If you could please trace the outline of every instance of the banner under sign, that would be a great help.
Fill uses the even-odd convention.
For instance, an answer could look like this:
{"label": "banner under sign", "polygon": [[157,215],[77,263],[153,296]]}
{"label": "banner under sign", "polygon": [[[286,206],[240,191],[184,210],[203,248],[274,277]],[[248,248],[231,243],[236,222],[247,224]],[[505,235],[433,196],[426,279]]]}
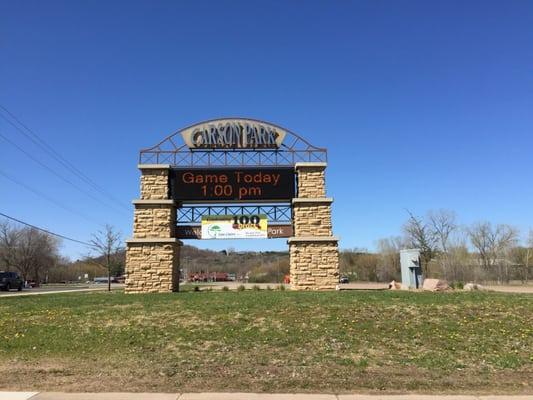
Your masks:
{"label": "banner under sign", "polygon": [[[270,224],[267,227],[267,235],[269,239],[276,238],[288,238],[293,236],[293,228],[291,224],[278,224],[274,225]],[[181,239],[201,239],[201,225],[176,225],[176,238]]]}
{"label": "banner under sign", "polygon": [[258,239],[268,238],[267,223],[267,219],[266,215],[222,215],[218,216],[203,216],[201,222],[201,239],[228,239],[251,238],[260,238]]}

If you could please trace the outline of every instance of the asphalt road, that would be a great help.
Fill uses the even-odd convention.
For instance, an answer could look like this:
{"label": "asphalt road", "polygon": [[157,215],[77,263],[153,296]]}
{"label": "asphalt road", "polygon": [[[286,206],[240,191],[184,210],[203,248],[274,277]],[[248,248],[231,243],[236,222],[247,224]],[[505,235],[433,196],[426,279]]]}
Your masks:
{"label": "asphalt road", "polygon": [[[97,291],[107,290],[107,284],[87,284],[89,285],[71,286],[66,285],[62,286],[44,287],[28,289],[24,289],[20,292],[13,290],[9,292],[0,291],[0,297],[35,295],[53,293]],[[281,285],[276,283],[264,284],[256,284],[236,282],[225,282],[201,283],[187,282],[188,285],[197,285],[201,288],[205,288],[210,287],[215,290],[221,290],[225,285],[231,290],[236,290],[238,286],[243,285],[247,289],[251,289],[256,285],[263,289],[271,288],[274,289]],[[389,287],[387,283],[359,282],[345,284],[340,284],[339,287],[342,290],[385,290]],[[495,285],[485,286],[486,289],[493,291],[512,293],[533,293],[533,285]],[[111,284],[112,290],[119,290],[124,288],[124,284]],[[285,284],[286,289],[290,289],[290,285]]]}
{"label": "asphalt road", "polygon": [[[75,292],[94,291],[98,291],[107,290],[107,284],[89,284],[91,285],[69,286],[70,285],[58,286],[33,288],[23,289],[22,291],[12,290],[8,292],[0,291],[0,297],[24,296],[31,295],[35,295],[57,293]],[[122,284],[112,284],[111,286],[112,290],[119,289],[123,289],[124,285]]]}

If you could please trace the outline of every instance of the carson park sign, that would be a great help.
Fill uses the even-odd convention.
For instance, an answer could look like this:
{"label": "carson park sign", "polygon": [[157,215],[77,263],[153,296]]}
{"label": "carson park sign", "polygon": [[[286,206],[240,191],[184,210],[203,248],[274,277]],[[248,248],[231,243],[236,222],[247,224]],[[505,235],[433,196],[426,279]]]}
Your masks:
{"label": "carson park sign", "polygon": [[279,148],[285,138],[286,132],[280,128],[266,123],[242,119],[222,119],[205,123],[201,123],[187,128],[181,132],[182,137],[187,146],[191,149],[222,149],[229,148],[240,149],[247,148],[251,149],[272,148]]}
{"label": "carson park sign", "polygon": [[[331,206],[333,199],[326,196],[325,171],[327,164],[326,149],[314,146],[300,136],[289,130],[269,122],[243,118],[224,118],[201,122],[179,130],[151,147],[141,150],[138,167],[141,171],[141,198],[132,202],[135,206],[133,230],[133,238],[127,241],[126,260],[126,293],[178,291],[179,286],[181,239],[257,239],[286,238],[289,250],[291,288],[297,290],[334,290],[339,281],[338,237],[332,235]],[[184,143],[180,145],[176,139],[181,136]]]}

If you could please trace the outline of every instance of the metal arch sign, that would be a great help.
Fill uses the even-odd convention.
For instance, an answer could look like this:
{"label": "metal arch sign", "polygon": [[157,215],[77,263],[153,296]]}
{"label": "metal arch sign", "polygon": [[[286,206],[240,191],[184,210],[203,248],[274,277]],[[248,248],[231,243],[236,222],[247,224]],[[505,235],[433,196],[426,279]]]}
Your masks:
{"label": "metal arch sign", "polygon": [[279,127],[263,122],[245,119],[219,119],[194,125],[185,129],[180,132],[185,143],[190,149],[276,149],[280,147],[287,133],[287,132]]}

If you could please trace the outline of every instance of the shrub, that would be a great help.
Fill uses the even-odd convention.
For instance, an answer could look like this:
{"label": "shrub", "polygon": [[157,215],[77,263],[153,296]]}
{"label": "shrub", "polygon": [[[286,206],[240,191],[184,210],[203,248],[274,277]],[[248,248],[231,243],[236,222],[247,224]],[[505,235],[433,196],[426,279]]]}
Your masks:
{"label": "shrub", "polygon": [[245,286],[241,284],[242,285],[238,286],[237,290],[239,291],[243,291],[245,290]]}
{"label": "shrub", "polygon": [[196,292],[199,292],[200,290],[199,286],[194,286],[194,289],[192,289]]}
{"label": "shrub", "polygon": [[462,290],[464,287],[464,282],[460,281],[456,281],[458,282],[452,282],[450,285],[451,288],[454,289],[458,289]]}
{"label": "shrub", "polygon": [[257,291],[261,290],[260,286],[256,285],[255,285],[251,288],[255,291]]}
{"label": "shrub", "polygon": [[229,291],[229,287],[225,286],[222,288],[222,291]]}
{"label": "shrub", "polygon": [[279,285],[278,288],[281,292],[282,291],[286,290],[285,286],[283,285]]}

